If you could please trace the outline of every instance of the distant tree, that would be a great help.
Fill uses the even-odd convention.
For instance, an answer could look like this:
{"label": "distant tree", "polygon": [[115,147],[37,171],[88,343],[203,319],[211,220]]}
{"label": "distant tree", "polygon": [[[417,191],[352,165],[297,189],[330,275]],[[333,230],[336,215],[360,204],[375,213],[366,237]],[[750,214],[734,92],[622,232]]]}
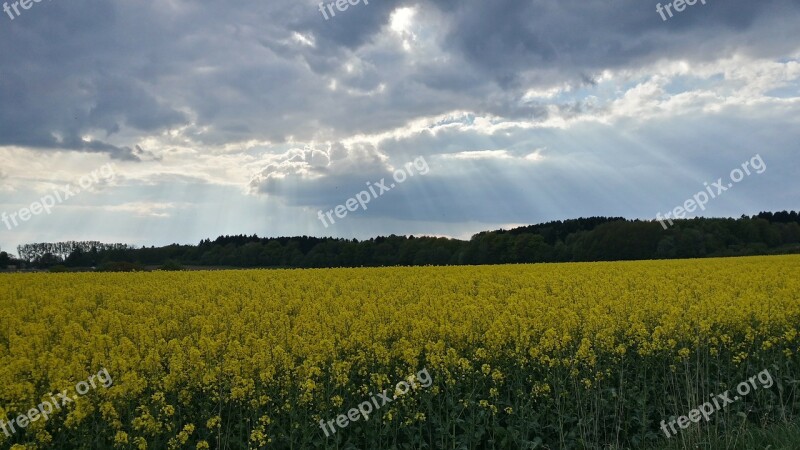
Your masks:
{"label": "distant tree", "polygon": [[0,251],[0,270],[3,270],[7,267],[12,264],[12,259],[10,255],[6,252],[2,251],[1,253]]}
{"label": "distant tree", "polygon": [[174,260],[170,259],[166,261],[162,265],[158,267],[158,270],[169,271],[179,271],[184,270],[184,268],[181,264]]}
{"label": "distant tree", "polygon": [[659,259],[666,259],[675,258],[677,254],[677,247],[674,236],[669,235],[662,238],[658,243],[656,252],[655,257]]}

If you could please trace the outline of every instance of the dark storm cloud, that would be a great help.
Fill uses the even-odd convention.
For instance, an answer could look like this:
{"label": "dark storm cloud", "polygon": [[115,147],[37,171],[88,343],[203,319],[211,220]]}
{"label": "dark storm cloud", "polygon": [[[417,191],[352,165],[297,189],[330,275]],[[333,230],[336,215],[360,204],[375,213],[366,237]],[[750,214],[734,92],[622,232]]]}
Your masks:
{"label": "dark storm cloud", "polygon": [[[114,159],[139,160],[138,152],[126,145],[116,145],[105,140],[125,126],[144,134],[157,131],[185,121],[183,114],[160,102],[151,91],[152,81],[133,77],[125,54],[120,51],[122,41],[114,24],[120,19],[117,8],[106,2],[77,1],[68,3],[39,3],[11,21],[5,16],[1,17],[0,44],[2,59],[0,65],[0,145],[13,145],[36,148],[108,153]],[[83,138],[88,134],[94,135],[90,141]]]}
{"label": "dark storm cloud", "polygon": [[[658,1],[624,0],[602,1],[569,0],[556,2],[545,0],[524,1],[506,0],[492,1],[470,0],[459,2],[455,8],[451,2],[432,0],[441,9],[449,12],[450,24],[447,42],[451,51],[465,56],[473,68],[493,77],[499,84],[510,88],[530,80],[519,72],[540,69],[554,68],[574,82],[589,81],[592,73],[605,69],[629,68],[667,57],[678,57],[693,60],[704,60],[735,49],[749,50],[762,56],[779,55],[796,48],[796,42],[789,42],[778,34],[768,32],[777,20],[789,32],[789,17],[798,18],[800,3],[789,0],[735,0],[727,1],[709,0],[705,6],[698,3],[664,23],[656,11]],[[756,38],[749,31],[760,32]]]}
{"label": "dark storm cloud", "polygon": [[[0,145],[106,152],[117,158],[138,159],[131,135],[144,137],[180,127],[197,143],[218,145],[255,138],[275,142],[316,137],[335,140],[356,133],[371,133],[402,126],[415,118],[459,109],[513,118],[546,119],[548,115],[542,104],[518,102],[526,89],[562,85],[591,86],[603,69],[636,69],[664,57],[703,61],[740,51],[766,56],[779,55],[796,46],[796,26],[800,3],[787,0],[708,0],[708,5],[693,7],[664,23],[655,11],[655,1],[623,0],[599,1],[574,0],[552,1],[485,0],[400,2],[378,1],[356,5],[326,21],[317,9],[318,2],[186,1],[163,2],[74,0],[69,2],[41,2],[12,21],[0,15]],[[418,38],[434,47],[430,52],[389,47],[386,26],[393,10],[401,6],[415,6],[418,11],[414,24],[424,28]],[[587,106],[576,103],[559,107],[583,111]],[[295,33],[314,42],[312,47],[297,40]],[[350,60],[358,65],[351,73],[343,68]],[[92,143],[83,142],[82,137],[92,133]]]}

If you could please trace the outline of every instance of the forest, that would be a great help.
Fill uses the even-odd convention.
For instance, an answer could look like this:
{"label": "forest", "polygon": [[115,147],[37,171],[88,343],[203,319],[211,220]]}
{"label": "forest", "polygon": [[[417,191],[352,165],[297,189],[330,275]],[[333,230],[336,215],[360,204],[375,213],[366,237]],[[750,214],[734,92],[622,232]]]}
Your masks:
{"label": "forest", "polygon": [[363,240],[310,236],[263,238],[253,235],[220,236],[213,240],[205,239],[194,245],[169,245],[161,247],[139,247],[123,244],[105,244],[92,241],[26,244],[18,247],[18,258],[0,251],[0,267],[37,269],[121,271],[154,269],[175,270],[186,268],[301,268],[460,265],[636,260],[717,257],[793,253],[800,253],[800,215],[796,211],[763,212],[751,217],[729,218],[695,218],[676,221],[674,226],[665,231],[657,221],[627,220],[620,217],[593,217],[550,222],[510,229],[480,232],[467,241],[437,237],[384,236]]}

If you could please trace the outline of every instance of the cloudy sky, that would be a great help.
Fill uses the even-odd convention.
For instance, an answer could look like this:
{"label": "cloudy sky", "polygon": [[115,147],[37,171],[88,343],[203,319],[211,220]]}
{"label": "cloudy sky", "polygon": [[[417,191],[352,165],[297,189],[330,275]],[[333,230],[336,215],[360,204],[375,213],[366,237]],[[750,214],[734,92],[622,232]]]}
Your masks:
{"label": "cloudy sky", "polygon": [[[305,235],[365,238],[393,233],[466,238],[477,231],[552,220],[598,215],[651,219],[674,208],[758,154],[768,169],[745,177],[694,215],[736,217],[765,210],[800,209],[800,2],[796,0],[706,0],[663,20],[653,0],[437,0],[360,2],[325,18],[314,1],[55,0],[8,8],[0,17],[0,212],[10,216],[71,183],[73,193],[46,212],[0,226],[0,249],[11,250],[21,243],[87,239],[135,244],[192,243],[222,234]],[[415,173],[356,212],[325,227],[318,217],[382,179],[389,184],[396,169]],[[405,163],[424,161],[425,173]]]}

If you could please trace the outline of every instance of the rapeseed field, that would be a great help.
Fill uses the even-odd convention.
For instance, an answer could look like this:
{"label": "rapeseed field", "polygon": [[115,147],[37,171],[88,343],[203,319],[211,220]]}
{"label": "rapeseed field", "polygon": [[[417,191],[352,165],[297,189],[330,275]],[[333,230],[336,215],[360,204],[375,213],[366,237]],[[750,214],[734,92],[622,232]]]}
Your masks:
{"label": "rapeseed field", "polygon": [[[795,390],[798,379],[798,327],[800,323],[800,255],[698,260],[496,266],[65,274],[12,274],[0,276],[0,420],[11,421],[104,368],[114,383],[89,390],[48,415],[0,435],[0,448],[27,449],[394,449],[641,448],[669,441],[658,427],[661,421],[695,408],[709,397],[767,369],[776,382],[670,439],[696,439],[710,429],[793,420],[800,408]],[[394,398],[367,418],[356,418],[333,434],[320,425],[388,389]],[[424,370],[430,374],[431,385],[397,393],[396,383]]]}

